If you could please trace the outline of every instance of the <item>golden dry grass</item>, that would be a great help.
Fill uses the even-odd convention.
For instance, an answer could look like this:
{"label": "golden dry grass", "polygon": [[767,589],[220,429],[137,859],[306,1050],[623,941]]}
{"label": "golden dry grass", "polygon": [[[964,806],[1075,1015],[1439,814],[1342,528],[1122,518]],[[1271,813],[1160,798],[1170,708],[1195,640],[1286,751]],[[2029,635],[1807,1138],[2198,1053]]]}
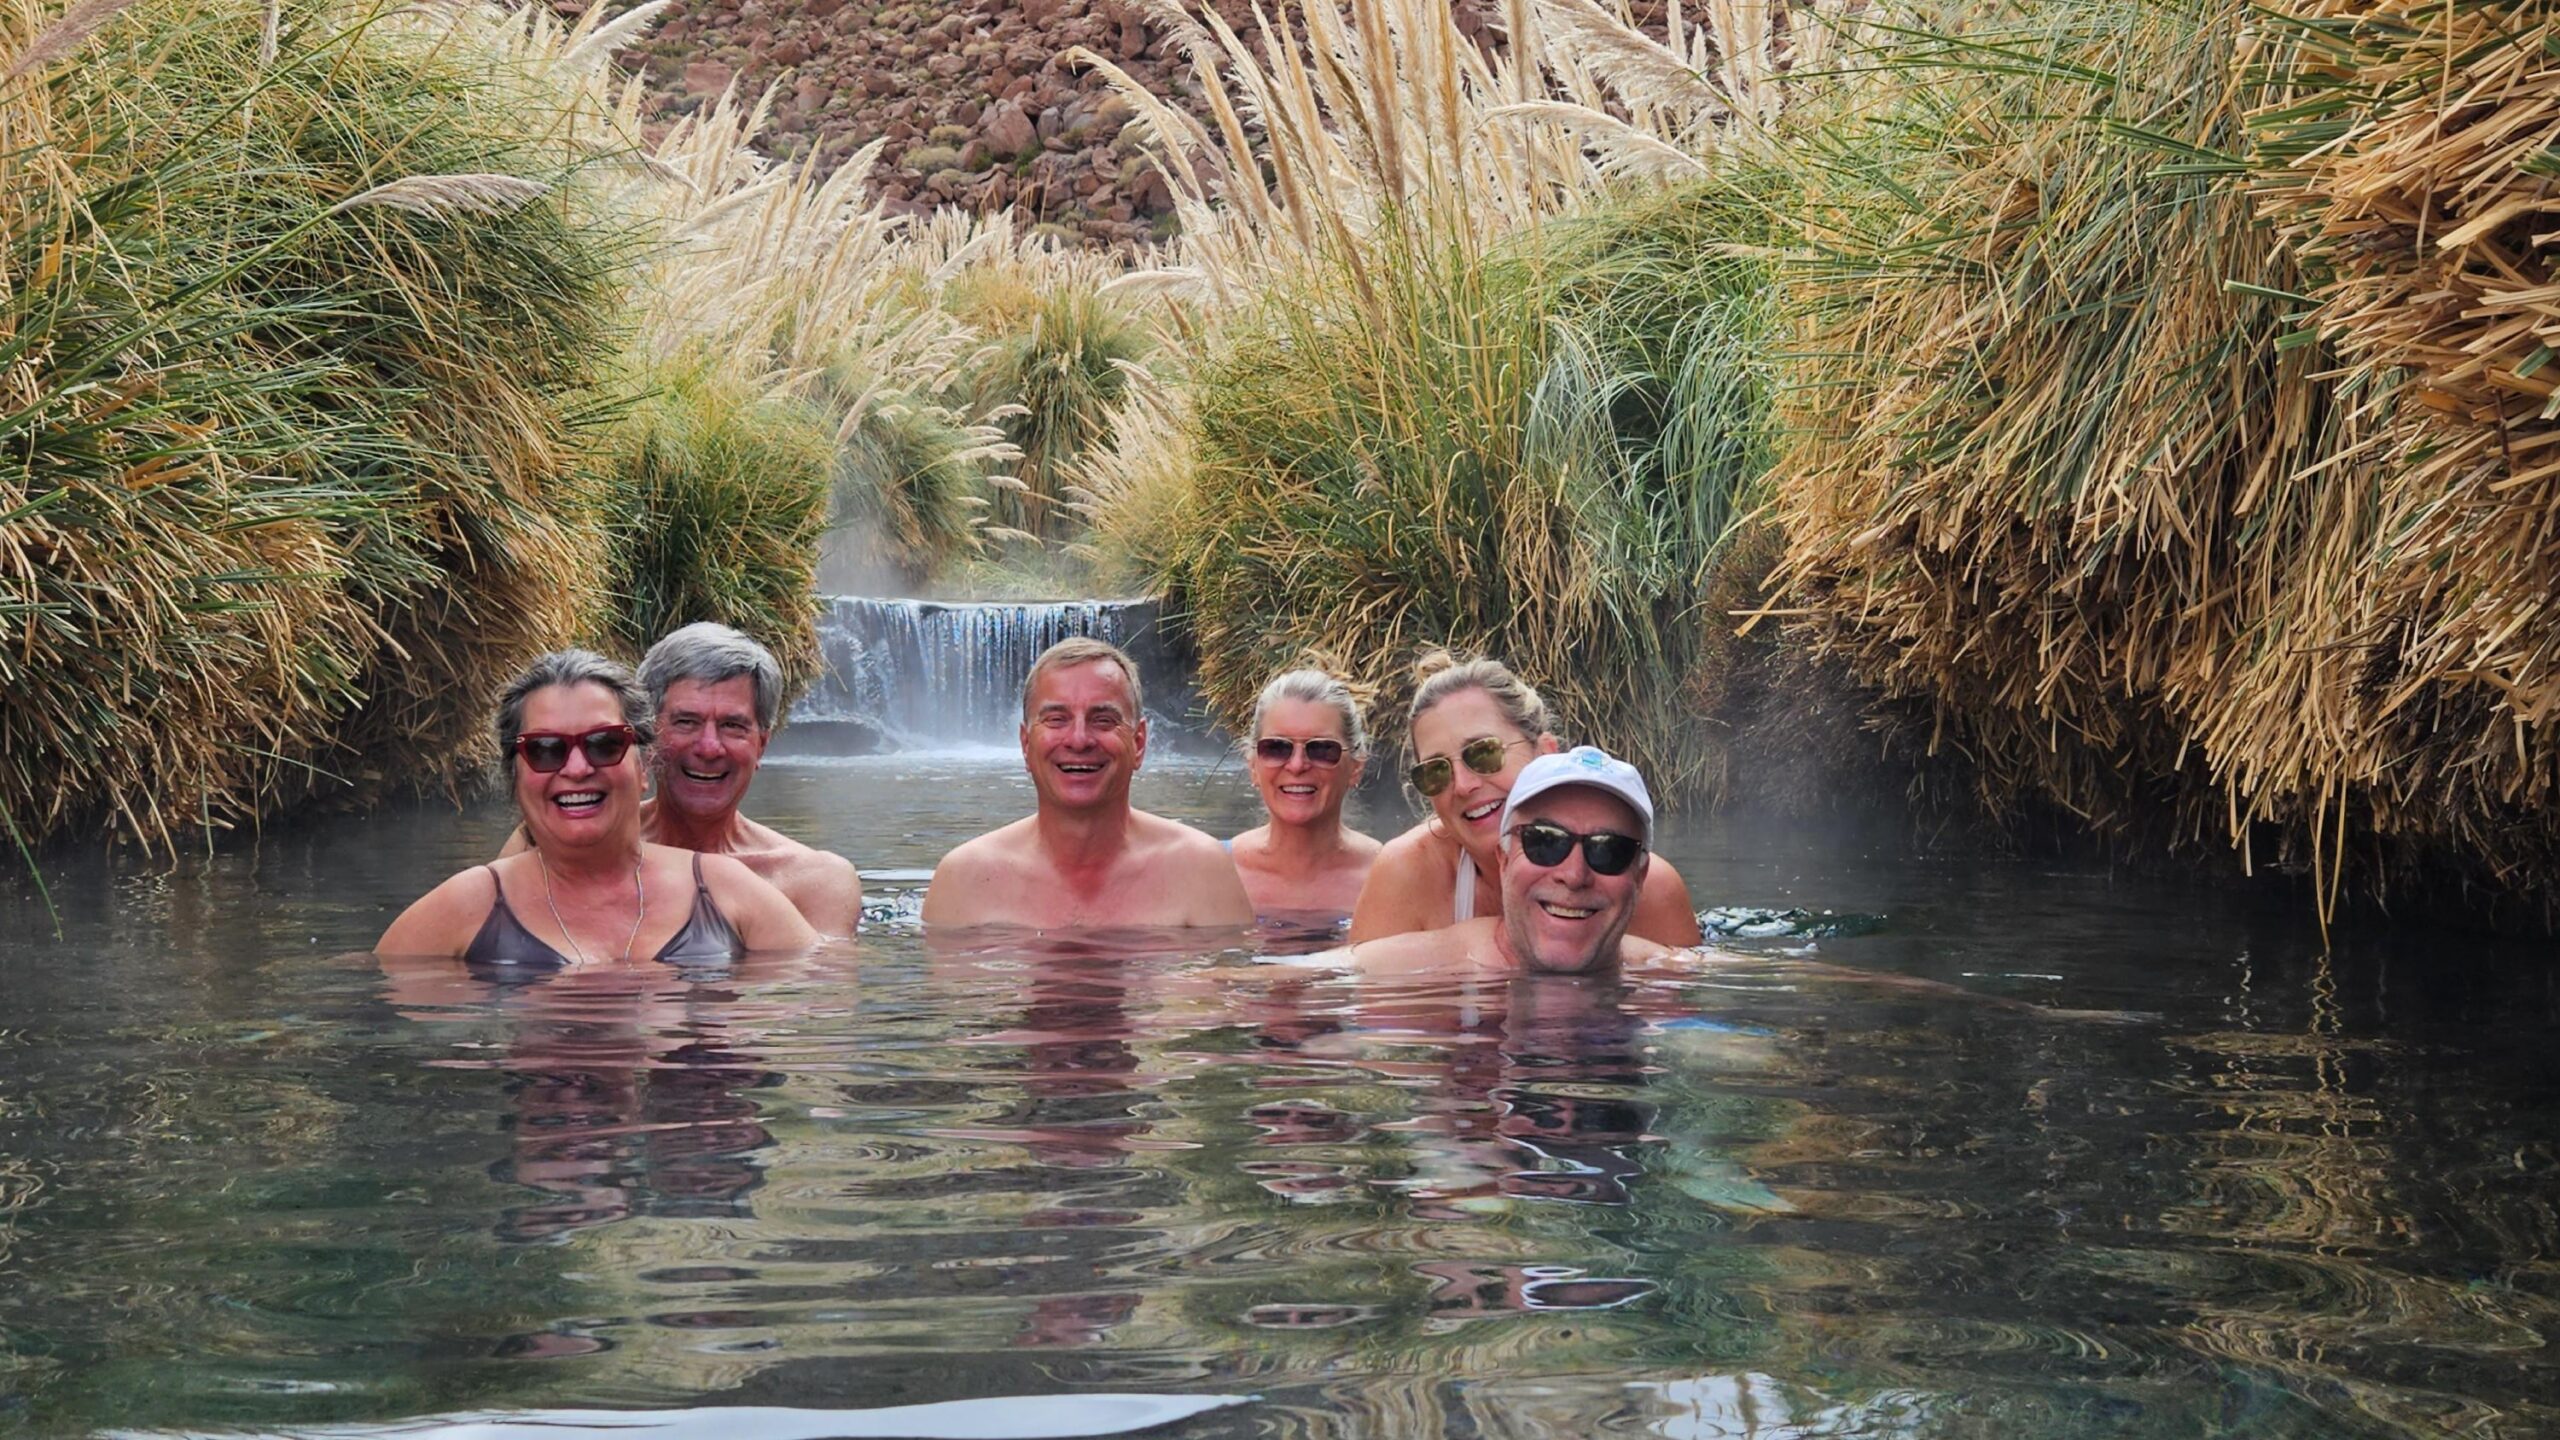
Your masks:
{"label": "golden dry grass", "polygon": [[555,578],[577,558],[576,453],[563,408],[600,352],[598,269],[611,241],[556,203],[561,164],[521,165],[520,137],[492,129],[481,106],[524,101],[528,94],[331,6],[286,7],[267,28],[256,4],[190,0],[53,13],[19,2],[0,10],[16,58],[0,97],[0,327],[9,344],[0,395],[10,439],[0,463],[0,750],[0,817],[21,845],[77,829],[163,846],[352,778],[410,785],[458,764],[460,728],[396,724],[398,750],[372,748],[407,694],[451,705],[494,684],[489,644],[546,646],[570,635]]}
{"label": "golden dry grass", "polygon": [[[2552,505],[2530,479],[2532,426],[2507,401],[2530,303],[2492,314],[2498,264],[2538,264],[2497,224],[2461,229],[2540,186],[2478,148],[2549,128],[2538,39],[2457,32],[2420,39],[2361,6],[2297,6],[2322,32],[2259,23],[2239,4],[2125,5],[2083,0],[1984,18],[1958,44],[1917,39],[1903,49],[1886,109],[1834,120],[1833,146],[1815,166],[1810,254],[1794,289],[1803,317],[1776,512],[1805,629],[1899,702],[1897,723],[1975,763],[1980,797],[1997,812],[2041,801],[2142,845],[2276,847],[2317,874],[2325,913],[2352,872],[2372,887],[2426,869],[2547,910],[2533,889],[2556,855],[2549,687]],[[2387,36],[2397,68],[2340,60],[2357,34]],[[2426,220],[2400,233],[2382,215]]]}

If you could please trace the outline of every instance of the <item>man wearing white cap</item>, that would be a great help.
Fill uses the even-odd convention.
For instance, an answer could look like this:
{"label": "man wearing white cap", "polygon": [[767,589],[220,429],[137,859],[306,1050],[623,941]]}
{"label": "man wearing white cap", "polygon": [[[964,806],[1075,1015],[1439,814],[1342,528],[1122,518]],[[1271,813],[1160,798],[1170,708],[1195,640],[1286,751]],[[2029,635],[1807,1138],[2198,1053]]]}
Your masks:
{"label": "man wearing white cap", "polygon": [[1650,861],[1654,807],[1639,771],[1593,746],[1538,757],[1523,768],[1511,788],[1500,824],[1502,912],[1438,930],[1397,935],[1356,946],[1351,955],[1361,969],[1373,972],[1468,968],[1537,973],[1603,973],[1668,953],[1663,945],[1626,935]]}

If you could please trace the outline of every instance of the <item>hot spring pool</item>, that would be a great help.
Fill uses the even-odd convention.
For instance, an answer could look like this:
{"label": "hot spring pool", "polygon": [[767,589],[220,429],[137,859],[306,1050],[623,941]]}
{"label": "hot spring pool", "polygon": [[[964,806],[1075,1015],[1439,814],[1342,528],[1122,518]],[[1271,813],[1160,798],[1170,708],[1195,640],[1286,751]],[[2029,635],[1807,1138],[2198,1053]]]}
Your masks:
{"label": "hot spring pool", "polygon": [[[657,1411],[673,1435],[1154,1433],[1177,1436],[2536,1436],[2560,1432],[2560,1066],[2549,950],[2415,931],[2347,935],[2327,956],[2295,897],[2230,897],[2049,866],[1917,861],[1875,835],[1780,832],[1742,820],[1673,822],[1663,843],[1704,905],[1734,907],[1760,935],[1678,982],[1380,986],[1249,951],[948,950],[917,936],[913,894],[942,850],[1029,803],[1006,754],[772,761],[750,811],[864,864],[878,921],[858,944],[708,982],[587,975],[502,993],[464,983],[391,987],[362,950],[402,903],[498,844],[506,814],[433,808],[310,823],[169,865],[72,857],[48,872],[63,933],[17,881],[0,944],[0,1433],[275,1432],[469,1415]],[[1158,757],[1139,802],[1228,834],[1252,818],[1234,767]],[[1950,982],[1969,994],[1913,993],[1797,970],[1795,959]],[[2006,1002],[2146,1012],[2125,1024],[2050,1019]],[[1017,1406],[855,1414],[1005,1395]],[[1361,815],[1380,834],[1403,822],[1382,794]]]}

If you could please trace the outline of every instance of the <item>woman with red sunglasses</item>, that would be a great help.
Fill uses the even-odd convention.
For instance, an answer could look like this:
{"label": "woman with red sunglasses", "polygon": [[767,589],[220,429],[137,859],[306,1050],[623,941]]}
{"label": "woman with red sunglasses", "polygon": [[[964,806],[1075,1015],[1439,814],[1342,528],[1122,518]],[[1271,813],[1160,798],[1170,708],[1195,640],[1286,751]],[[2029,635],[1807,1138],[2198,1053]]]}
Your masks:
{"label": "woman with red sunglasses", "polygon": [[1347,917],[1382,846],[1378,841],[1343,824],[1342,806],[1364,770],[1369,748],[1358,700],[1340,679],[1320,669],[1304,668],[1284,672],[1267,683],[1256,702],[1247,754],[1248,771],[1268,813],[1268,822],[1227,842],[1257,916],[1333,927]]}
{"label": "woman with red sunglasses", "polygon": [[585,650],[564,650],[539,657],[503,692],[494,726],[531,849],[453,876],[408,908],[383,935],[375,950],[383,955],[452,957],[521,974],[620,963],[637,957],[686,968],[722,965],[744,952],[806,948],[817,937],[782,893],[729,856],[703,855],[641,841],[642,750],[652,739],[645,696],[627,667]]}
{"label": "woman with red sunglasses", "polygon": [[[1462,660],[1435,648],[1418,660],[1407,729],[1415,760],[1407,776],[1430,810],[1421,823],[1386,844],[1354,908],[1347,938],[1354,943],[1417,931],[1436,930],[1480,916],[1501,916],[1499,819],[1515,779],[1532,758],[1563,749],[1542,696],[1497,659]],[[1697,946],[1703,938],[1686,886],[1670,864],[1655,856],[1643,884],[1628,934],[1673,947]]]}

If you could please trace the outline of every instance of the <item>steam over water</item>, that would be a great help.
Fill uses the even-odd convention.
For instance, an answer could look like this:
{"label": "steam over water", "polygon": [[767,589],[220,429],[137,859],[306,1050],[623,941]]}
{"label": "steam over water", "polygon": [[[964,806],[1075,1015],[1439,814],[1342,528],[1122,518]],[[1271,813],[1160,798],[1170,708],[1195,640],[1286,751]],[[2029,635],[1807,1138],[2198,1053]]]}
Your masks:
{"label": "steam over water", "polygon": [[[1300,963],[1183,942],[930,949],[910,923],[915,885],[950,843],[1021,812],[1028,788],[1002,756],[783,757],[759,779],[754,812],[863,861],[881,921],[859,945],[694,985],[657,972],[495,990],[460,982],[393,989],[361,949],[417,891],[496,849],[507,815],[434,809],[317,823],[166,866],[71,856],[51,873],[64,935],[22,889],[0,942],[0,1435],[347,1426],[435,1416],[649,1410],[691,1435],[1150,1433],[1173,1436],[2534,1436],[2560,1433],[2556,1000],[2546,954],[2427,934],[2350,933],[2329,957],[2290,896],[2248,902],[2045,866],[1915,861],[1887,833],[1801,834],[1757,822],[1675,819],[1663,840],[1706,906],[1801,919],[1673,980],[1379,987]],[[1231,834],[1253,810],[1233,765],[1165,760],[1140,779],[1140,803]],[[1963,995],[1872,986],[1792,967],[1798,959],[1953,984]],[[2041,1017],[2010,1002],[2143,1013],[2114,1023]],[[1373,831],[1403,820],[1383,792],[1358,801]],[[874,1413],[1009,1395],[1025,1405]]]}

